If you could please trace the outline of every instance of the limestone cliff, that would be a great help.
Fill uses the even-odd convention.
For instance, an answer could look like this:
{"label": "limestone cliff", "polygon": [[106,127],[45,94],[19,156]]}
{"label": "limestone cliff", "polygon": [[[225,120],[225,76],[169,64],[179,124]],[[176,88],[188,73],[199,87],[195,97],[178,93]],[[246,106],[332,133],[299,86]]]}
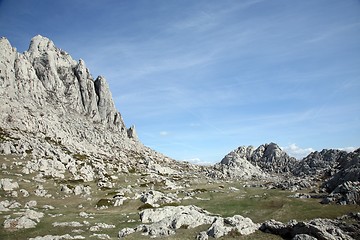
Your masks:
{"label": "limestone cliff", "polygon": [[30,154],[38,158],[44,156],[60,160],[65,155],[75,156],[84,158],[91,155],[117,159],[123,161],[130,159],[137,161],[146,157],[160,161],[168,158],[144,146],[138,139],[134,127],[127,129],[121,115],[116,108],[106,79],[101,76],[94,79],[83,60],[76,61],[66,52],[57,47],[49,38],[38,35],[33,38],[27,51],[20,53],[14,48],[6,38],[2,37],[0,41],[0,128],[0,153]]}

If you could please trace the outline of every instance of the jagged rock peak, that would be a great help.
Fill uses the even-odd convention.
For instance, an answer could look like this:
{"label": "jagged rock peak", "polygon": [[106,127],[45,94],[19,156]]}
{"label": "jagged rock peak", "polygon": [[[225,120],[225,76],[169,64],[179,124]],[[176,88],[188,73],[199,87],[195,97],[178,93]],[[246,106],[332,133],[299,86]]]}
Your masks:
{"label": "jagged rock peak", "polygon": [[36,35],[36,36],[32,38],[28,49],[28,52],[37,52],[42,53],[51,50],[55,50],[56,48],[55,44],[49,39],[40,35]]}
{"label": "jagged rock peak", "polygon": [[[117,142],[121,139],[128,139],[127,130],[120,114],[116,109],[107,81],[100,75],[95,81],[83,60],[76,61],[67,53],[59,48],[48,38],[39,35],[32,38],[29,48],[23,54],[17,52],[6,38],[0,38],[0,99],[3,104],[1,108],[0,122],[5,129],[18,129],[22,131],[40,133],[48,136],[59,137],[73,143],[80,142],[84,139],[94,144],[98,142]],[[91,131],[92,126],[99,130]],[[41,115],[40,119],[35,115]],[[118,134],[118,138],[113,136]]]}
{"label": "jagged rock peak", "polygon": [[220,164],[230,165],[239,164],[241,161],[243,165],[245,160],[250,163],[255,167],[259,167],[262,171],[270,173],[277,173],[290,172],[290,171],[296,162],[296,159],[288,156],[286,152],[282,151],[280,147],[276,144],[271,142],[272,143],[260,145],[256,150],[253,146],[242,146],[236,149],[225,156],[222,160]]}
{"label": "jagged rock peak", "polygon": [[267,172],[276,172],[274,173],[290,172],[296,162],[295,158],[291,157],[285,152],[275,143],[271,142],[272,143],[260,145],[253,153],[250,159],[250,162],[257,166],[260,166],[260,168]]}

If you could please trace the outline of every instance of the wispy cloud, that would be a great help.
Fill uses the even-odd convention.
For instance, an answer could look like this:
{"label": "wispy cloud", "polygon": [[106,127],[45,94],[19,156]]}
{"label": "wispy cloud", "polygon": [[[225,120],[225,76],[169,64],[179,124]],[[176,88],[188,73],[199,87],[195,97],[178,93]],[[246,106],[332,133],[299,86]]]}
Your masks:
{"label": "wispy cloud", "polygon": [[169,132],[165,131],[160,131],[159,135],[160,133],[160,137],[161,136],[165,137],[169,135]]}
{"label": "wispy cloud", "polygon": [[358,149],[360,147],[345,147],[343,148],[339,148],[337,149],[342,150],[348,152],[352,152]]}
{"label": "wispy cloud", "polygon": [[207,161],[202,160],[199,158],[191,158],[189,159],[184,159],[180,161],[182,161],[189,162],[193,164],[204,166],[210,165],[214,164],[214,163]]}
{"label": "wispy cloud", "polygon": [[305,157],[312,152],[316,151],[314,149],[310,147],[311,148],[302,148],[298,146],[294,143],[284,147],[281,147],[283,151],[287,152],[288,154],[289,155],[296,158],[297,159],[301,159]]}

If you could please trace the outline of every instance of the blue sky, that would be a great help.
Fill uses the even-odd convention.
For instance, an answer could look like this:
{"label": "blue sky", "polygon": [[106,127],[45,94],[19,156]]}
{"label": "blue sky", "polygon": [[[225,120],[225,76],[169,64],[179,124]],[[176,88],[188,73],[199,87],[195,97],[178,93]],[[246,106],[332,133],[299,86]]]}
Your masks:
{"label": "blue sky", "polygon": [[128,126],[135,124],[140,138],[144,144],[178,160],[190,160],[194,162],[219,162],[225,154],[242,145],[257,145],[274,141],[293,156],[300,157],[312,151],[327,148],[353,148],[360,145],[360,1],[356,0],[230,0],[122,0],[91,1],[69,0],[57,1],[35,0],[2,0],[0,4],[0,35],[8,38],[14,47],[22,52],[26,50],[32,37],[38,34],[48,37],[59,47],[71,54],[74,59],[84,59],[93,76],[103,75],[108,80],[117,107]]}

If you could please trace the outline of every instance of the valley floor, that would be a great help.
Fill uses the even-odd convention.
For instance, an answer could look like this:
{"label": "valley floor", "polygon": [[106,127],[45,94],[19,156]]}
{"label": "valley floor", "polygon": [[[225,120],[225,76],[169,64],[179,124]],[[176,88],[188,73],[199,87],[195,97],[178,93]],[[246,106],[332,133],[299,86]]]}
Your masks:
{"label": "valley floor", "polygon": [[[259,182],[241,181],[216,181],[205,177],[193,176],[164,176],[138,172],[122,173],[112,177],[112,187],[98,186],[97,182],[87,182],[57,179],[38,179],[35,173],[25,175],[22,171],[26,159],[13,156],[0,156],[0,179],[10,179],[20,185],[9,191],[0,190],[0,239],[27,239],[45,235],[62,236],[73,239],[118,239],[119,230],[129,227],[133,228],[141,224],[139,214],[140,210],[154,207],[195,205],[215,215],[226,217],[241,215],[249,218],[255,223],[260,223],[272,219],[286,223],[291,220],[305,221],[317,218],[326,218],[333,219],[349,213],[360,211],[360,205],[347,205],[343,206],[334,204],[324,205],[319,203],[321,199],[313,198],[298,198],[290,197],[294,192],[250,186],[258,186]],[[35,219],[36,228],[18,229],[4,226],[7,219],[15,219],[22,215],[27,209],[44,214],[41,218]],[[168,236],[165,239],[195,239],[199,232],[207,230],[210,225],[202,225],[195,228],[181,228],[176,230],[176,234]],[[278,236],[258,231],[247,236],[240,236],[236,232],[220,239],[282,239]],[[150,191],[159,192],[163,194],[158,203],[144,203],[142,199],[145,193]],[[124,237],[124,239],[150,239],[138,232]],[[167,180],[172,182],[171,186],[165,184]],[[304,189],[304,193],[311,194]]]}

